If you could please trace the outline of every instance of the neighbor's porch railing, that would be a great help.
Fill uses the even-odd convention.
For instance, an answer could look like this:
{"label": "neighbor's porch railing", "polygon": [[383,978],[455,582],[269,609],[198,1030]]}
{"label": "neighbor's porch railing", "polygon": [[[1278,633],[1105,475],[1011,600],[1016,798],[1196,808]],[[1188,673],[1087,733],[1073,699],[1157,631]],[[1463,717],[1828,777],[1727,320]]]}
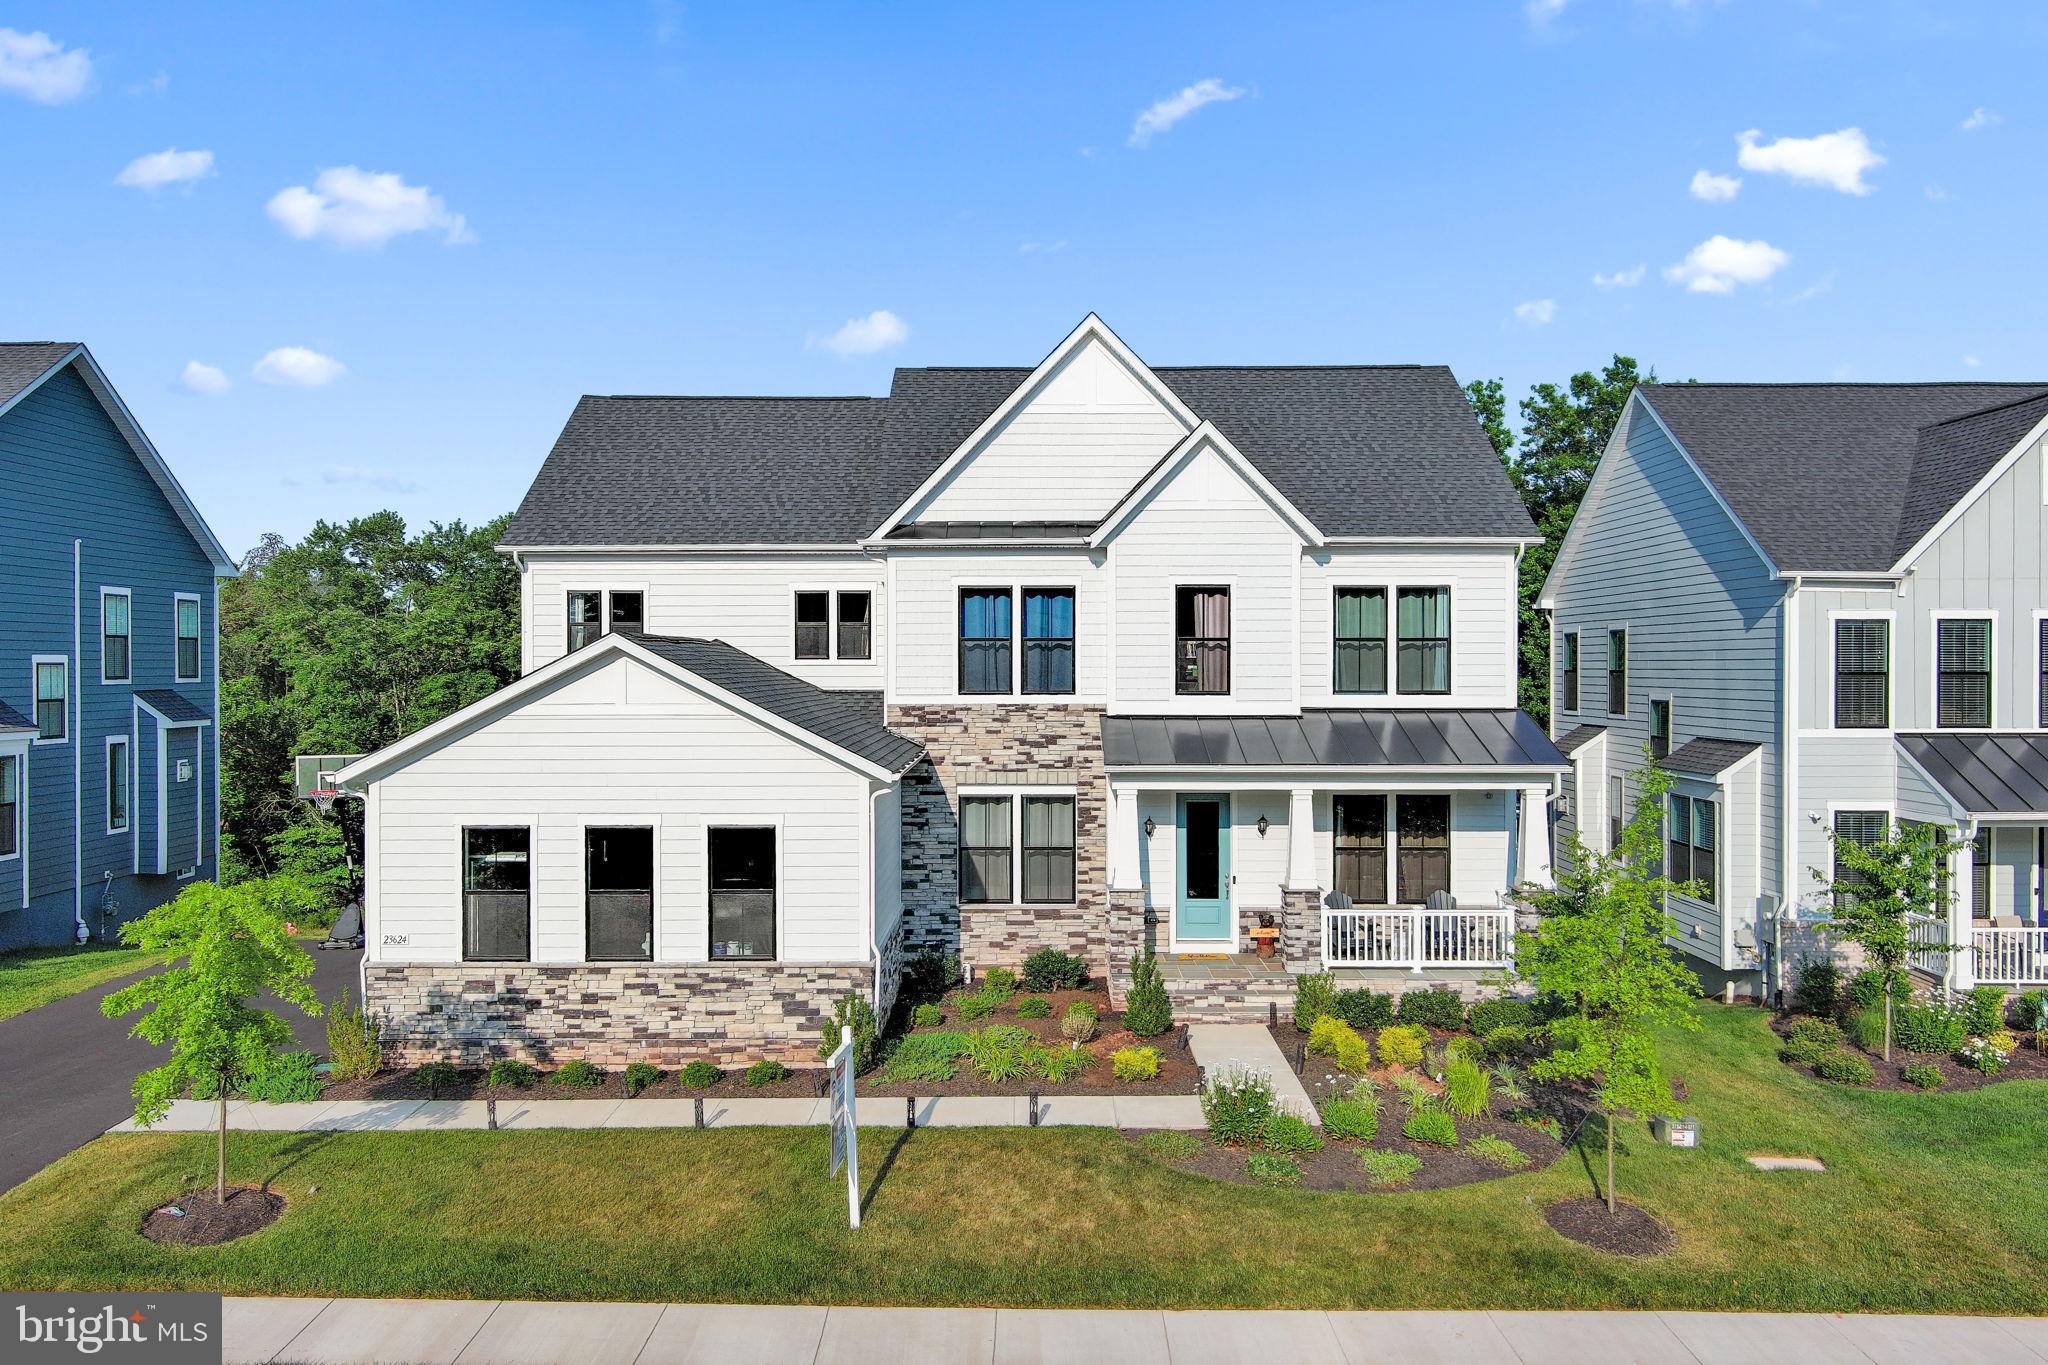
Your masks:
{"label": "neighbor's porch railing", "polygon": [[1430,967],[1505,968],[1511,964],[1514,918],[1512,909],[1439,910],[1395,907],[1358,907],[1323,911],[1323,959],[1326,967],[1404,968],[1418,972]]}
{"label": "neighbor's porch railing", "polygon": [[1977,981],[1989,984],[2033,986],[2048,984],[2048,928],[1976,928],[1972,930],[1972,945]]}
{"label": "neighbor's porch railing", "polygon": [[1907,916],[1909,931],[1909,967],[1940,980],[1945,979],[1951,967],[1952,954],[1944,949],[1948,941],[1947,925],[1937,917],[1910,912]]}

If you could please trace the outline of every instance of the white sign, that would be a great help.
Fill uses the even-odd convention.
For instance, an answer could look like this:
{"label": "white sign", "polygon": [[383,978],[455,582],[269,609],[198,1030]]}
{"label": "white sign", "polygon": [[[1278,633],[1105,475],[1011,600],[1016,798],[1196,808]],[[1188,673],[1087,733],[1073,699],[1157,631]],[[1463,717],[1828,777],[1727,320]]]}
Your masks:
{"label": "white sign", "polygon": [[858,1158],[853,1062],[853,1032],[849,1028],[842,1031],[842,1040],[828,1061],[830,1072],[830,1154],[828,1174],[836,1174],[842,1165],[846,1167],[849,1225],[856,1230],[860,1225]]}

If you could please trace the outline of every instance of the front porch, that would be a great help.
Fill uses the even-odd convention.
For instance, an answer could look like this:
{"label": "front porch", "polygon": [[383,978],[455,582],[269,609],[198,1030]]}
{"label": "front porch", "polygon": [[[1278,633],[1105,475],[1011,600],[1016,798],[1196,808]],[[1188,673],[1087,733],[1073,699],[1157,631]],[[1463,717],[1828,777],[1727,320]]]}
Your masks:
{"label": "front porch", "polygon": [[[1261,958],[1251,951],[1225,954],[1166,954],[1157,959],[1177,1023],[1247,1023],[1287,1017],[1293,1005],[1297,972],[1279,957]],[[1397,997],[1410,991],[1450,989],[1469,1001],[1480,999],[1485,987],[1498,978],[1501,964],[1492,968],[1446,965],[1422,969],[1345,966],[1327,967],[1339,990],[1370,989]]]}

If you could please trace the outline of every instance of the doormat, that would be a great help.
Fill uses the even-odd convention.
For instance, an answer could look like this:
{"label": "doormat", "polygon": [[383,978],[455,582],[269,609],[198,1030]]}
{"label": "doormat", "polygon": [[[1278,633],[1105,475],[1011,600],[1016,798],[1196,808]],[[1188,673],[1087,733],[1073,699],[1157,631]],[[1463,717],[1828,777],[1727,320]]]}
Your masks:
{"label": "doormat", "polygon": [[1207,953],[1205,954],[1175,954],[1173,958],[1177,961],[1229,961],[1233,955],[1226,953]]}

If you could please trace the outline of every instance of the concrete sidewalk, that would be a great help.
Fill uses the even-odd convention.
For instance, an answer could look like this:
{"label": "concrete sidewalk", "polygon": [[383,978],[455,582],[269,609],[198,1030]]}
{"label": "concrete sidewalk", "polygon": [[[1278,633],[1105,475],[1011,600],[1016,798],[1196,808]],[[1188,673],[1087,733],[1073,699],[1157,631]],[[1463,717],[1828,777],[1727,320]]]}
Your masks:
{"label": "concrete sidewalk", "polygon": [[1251,1360],[1285,1360],[1291,1365],[1578,1365],[1586,1361],[1681,1365],[1792,1361],[1825,1365],[1936,1365],[1940,1362],[2002,1361],[2012,1365],[2048,1365],[2048,1319],[1627,1312],[1349,1312],[936,1309],[233,1298],[224,1303],[224,1361],[360,1365],[894,1365],[926,1361],[983,1365],[1115,1361],[1119,1365],[1220,1365]]}
{"label": "concrete sidewalk", "polygon": [[1266,1027],[1254,1025],[1192,1024],[1188,1026],[1188,1049],[1206,1077],[1230,1073],[1233,1068],[1265,1074],[1271,1079],[1277,1106],[1304,1118],[1311,1125],[1320,1126],[1321,1120],[1314,1102]]}

